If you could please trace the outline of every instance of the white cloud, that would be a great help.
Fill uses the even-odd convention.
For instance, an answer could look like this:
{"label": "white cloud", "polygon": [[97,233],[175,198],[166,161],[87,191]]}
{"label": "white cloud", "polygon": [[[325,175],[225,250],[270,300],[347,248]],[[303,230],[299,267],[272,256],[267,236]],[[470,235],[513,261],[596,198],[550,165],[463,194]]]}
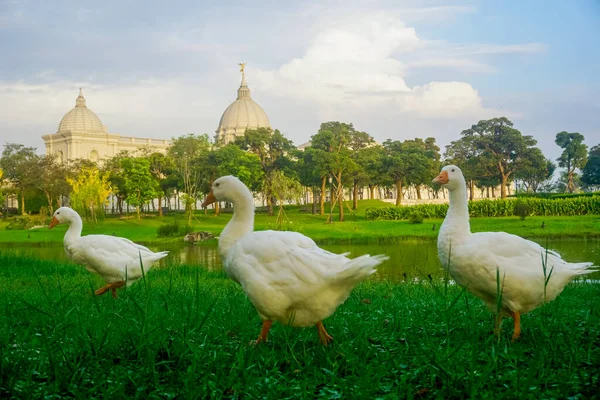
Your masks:
{"label": "white cloud", "polygon": [[402,110],[413,115],[423,117],[454,118],[461,116],[466,112],[470,112],[483,110],[481,99],[478,92],[469,84],[464,82],[431,82],[425,85],[414,87],[409,96],[400,97],[399,105]]}
{"label": "white cloud", "polygon": [[479,61],[463,58],[456,58],[451,56],[447,57],[441,57],[438,55],[432,55],[428,57],[423,57],[416,60],[407,62],[406,67],[407,71],[410,70],[428,68],[437,68],[454,69],[462,72],[483,73],[488,73],[497,72],[496,68],[488,64]]}
{"label": "white cloud", "polygon": [[420,51],[416,54],[412,55],[411,59],[406,61],[406,67],[407,71],[428,68],[455,70],[464,73],[494,73],[499,71],[494,65],[480,61],[484,57],[502,55],[500,56],[521,54],[522,55],[543,53],[547,51],[548,46],[542,43],[532,43],[505,45],[489,44],[453,44],[445,41],[429,40],[424,40]]}
{"label": "white cloud", "polygon": [[[366,15],[343,17],[330,22],[331,27],[326,28],[315,36],[301,58],[296,58],[282,65],[277,70],[261,70],[256,73],[260,87],[273,95],[317,103],[324,107],[353,109],[357,108],[364,109],[386,107],[391,113],[410,113],[413,117],[432,118],[455,118],[467,115],[482,115],[486,113],[479,94],[468,82],[432,82],[422,86],[410,87],[405,81],[406,65],[394,56],[411,54],[422,49],[428,44],[419,38],[414,28],[407,26],[398,18],[381,13]],[[457,60],[453,62],[464,66],[469,64],[470,60]]]}

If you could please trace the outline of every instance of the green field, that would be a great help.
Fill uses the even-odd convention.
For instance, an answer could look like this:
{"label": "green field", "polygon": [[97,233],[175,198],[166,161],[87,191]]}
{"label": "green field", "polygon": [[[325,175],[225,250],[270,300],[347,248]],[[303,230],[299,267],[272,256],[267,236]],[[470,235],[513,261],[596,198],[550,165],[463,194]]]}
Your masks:
{"label": "green field", "polygon": [[600,285],[588,283],[571,283],[557,300],[523,317],[523,340],[512,344],[510,320],[506,320],[502,337],[497,342],[492,333],[493,319],[478,299],[444,283],[396,284],[367,281],[359,285],[347,301],[324,323],[336,341],[325,349],[318,342],[315,328],[294,329],[275,324],[268,343],[254,347],[248,345],[260,331],[260,320],[239,286],[217,273],[209,273],[196,266],[173,266],[152,270],[145,281],[138,282],[114,300],[109,296],[95,297],[90,294],[103,282],[75,265],[19,258],[4,254],[0,258],[0,397],[31,398],[274,398],[469,398],[511,399],[518,398],[593,398],[600,388]]}
{"label": "green field", "polygon": [[[334,221],[331,225],[326,223],[328,216],[311,215],[306,208],[291,206],[286,207],[283,229],[299,231],[320,243],[392,243],[407,239],[435,239],[443,219],[426,219],[423,224],[411,224],[406,221],[365,221],[364,210],[368,207],[385,206],[389,204],[374,200],[359,201],[359,208],[354,214],[347,210],[345,222],[336,222],[337,214],[333,213]],[[529,217],[522,221],[517,217],[485,218],[471,218],[472,231],[505,231],[526,237],[549,238],[574,237],[600,237],[600,215],[566,217]],[[126,218],[108,217],[97,224],[84,222],[84,234],[101,233],[126,237],[132,240],[147,243],[153,243],[171,241],[181,241],[181,237],[174,239],[158,238],[156,232],[161,224],[172,223],[177,219],[182,226],[187,223],[183,214],[172,214],[160,218],[155,215],[150,215],[138,220],[132,215]],[[31,230],[6,230],[7,220],[0,220],[0,242],[8,243],[23,242],[61,242],[66,227],[60,225],[50,231],[44,228]],[[207,214],[197,212],[192,222],[193,230],[203,230],[218,235],[230,218],[231,214],[223,214],[217,217],[211,212]],[[256,216],[256,230],[277,229],[277,217],[259,213]]]}

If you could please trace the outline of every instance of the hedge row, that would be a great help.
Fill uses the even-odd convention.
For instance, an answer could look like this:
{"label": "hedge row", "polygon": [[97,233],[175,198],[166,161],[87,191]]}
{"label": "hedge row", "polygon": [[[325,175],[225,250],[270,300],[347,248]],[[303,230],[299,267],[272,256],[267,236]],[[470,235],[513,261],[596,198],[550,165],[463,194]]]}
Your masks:
{"label": "hedge row", "polygon": [[517,197],[515,198],[538,198],[553,199],[566,198],[587,197],[591,197],[600,195],[600,193],[596,192],[574,193],[560,193],[542,192],[534,193],[522,192],[524,193],[519,193],[507,196],[511,198]]}
{"label": "hedge row", "polygon": [[[502,199],[492,200],[486,199],[469,202],[469,212],[471,217],[499,217],[514,216],[514,206],[518,201],[530,207],[530,215],[547,216],[571,216],[595,214],[600,214],[600,195],[595,196],[553,199],[527,198],[515,199]],[[426,218],[444,218],[448,208],[448,204],[422,204],[413,206],[403,206],[397,207],[393,206],[380,208],[366,208],[365,215],[366,220],[395,220],[408,219],[411,212],[419,211]]]}

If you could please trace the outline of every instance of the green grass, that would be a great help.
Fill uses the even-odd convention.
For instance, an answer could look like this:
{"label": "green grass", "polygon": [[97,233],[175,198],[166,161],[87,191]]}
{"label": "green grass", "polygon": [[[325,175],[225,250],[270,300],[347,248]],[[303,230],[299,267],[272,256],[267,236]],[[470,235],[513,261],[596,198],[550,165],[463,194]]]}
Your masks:
{"label": "green grass", "polygon": [[[337,214],[333,213],[334,221],[331,225],[326,223],[328,215],[323,216],[300,212],[300,209],[310,210],[306,207],[286,206],[286,221],[283,225],[284,229],[299,231],[320,243],[353,243],[358,244],[381,243],[394,243],[407,239],[435,240],[443,219],[425,219],[424,224],[411,224],[406,221],[365,221],[364,210],[368,207],[386,206],[388,204],[377,200],[365,200],[359,202],[359,209],[355,212],[346,211],[345,222],[336,222]],[[504,231],[530,238],[600,237],[600,216],[591,215],[572,217],[529,217],[522,221],[517,217],[483,218],[471,218],[472,231]],[[158,238],[156,231],[161,224],[170,223],[177,219],[181,226],[185,226],[186,220],[182,214],[163,216],[150,216],[138,220],[132,217],[125,219],[110,216],[98,224],[84,222],[84,234],[110,234],[126,237],[135,241],[147,243],[160,243],[181,241],[181,237],[173,238]],[[0,219],[0,243],[35,242],[61,242],[66,228],[60,225],[50,231],[44,228],[32,230],[6,230],[7,221]],[[213,213],[205,214],[198,212],[192,222],[193,230],[206,230],[218,236],[232,214],[223,214],[215,218]],[[256,215],[256,229],[260,230],[277,228],[277,216],[267,216],[264,212]]]}
{"label": "green grass", "polygon": [[33,398],[274,398],[484,398],[497,399],[532,398],[591,398],[598,395],[600,355],[600,285],[587,283],[571,284],[556,301],[522,317],[523,340],[512,344],[509,319],[499,342],[493,336],[493,317],[476,298],[444,283],[396,284],[367,281],[358,286],[347,301],[324,323],[336,342],[326,349],[318,343],[315,328],[294,329],[275,324],[268,343],[253,348],[247,344],[260,332],[260,320],[239,286],[217,273],[209,273],[196,266],[174,266],[150,271],[146,279],[121,292],[119,299],[91,296],[92,290],[102,285],[101,280],[75,265],[19,258],[4,253],[0,258],[0,397]]}

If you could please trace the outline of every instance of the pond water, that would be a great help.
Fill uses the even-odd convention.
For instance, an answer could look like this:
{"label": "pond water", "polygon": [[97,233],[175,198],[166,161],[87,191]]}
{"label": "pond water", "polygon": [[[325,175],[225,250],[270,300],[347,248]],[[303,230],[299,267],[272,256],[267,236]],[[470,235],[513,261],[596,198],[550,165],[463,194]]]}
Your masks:
{"label": "pond water", "polygon": [[[374,279],[398,282],[409,280],[413,281],[426,278],[429,273],[432,277],[443,278],[443,272],[437,257],[437,250],[435,241],[404,241],[396,244],[366,245],[323,245],[322,247],[335,253],[350,252],[350,256],[354,257],[364,254],[385,254],[390,256],[390,260],[381,265]],[[163,260],[161,265],[198,264],[210,270],[221,270],[220,258],[216,246],[205,245],[201,246],[183,244],[155,245],[148,246],[154,251],[163,250],[170,250],[169,256]],[[564,259],[570,262],[577,262],[590,261],[600,266],[600,239],[556,239],[548,241],[548,247],[560,253]],[[0,252],[7,252],[36,257],[43,259],[67,261],[62,244],[10,244],[0,243]],[[545,247],[546,240],[539,238],[538,243]],[[593,278],[600,279],[600,273],[595,273]]]}

